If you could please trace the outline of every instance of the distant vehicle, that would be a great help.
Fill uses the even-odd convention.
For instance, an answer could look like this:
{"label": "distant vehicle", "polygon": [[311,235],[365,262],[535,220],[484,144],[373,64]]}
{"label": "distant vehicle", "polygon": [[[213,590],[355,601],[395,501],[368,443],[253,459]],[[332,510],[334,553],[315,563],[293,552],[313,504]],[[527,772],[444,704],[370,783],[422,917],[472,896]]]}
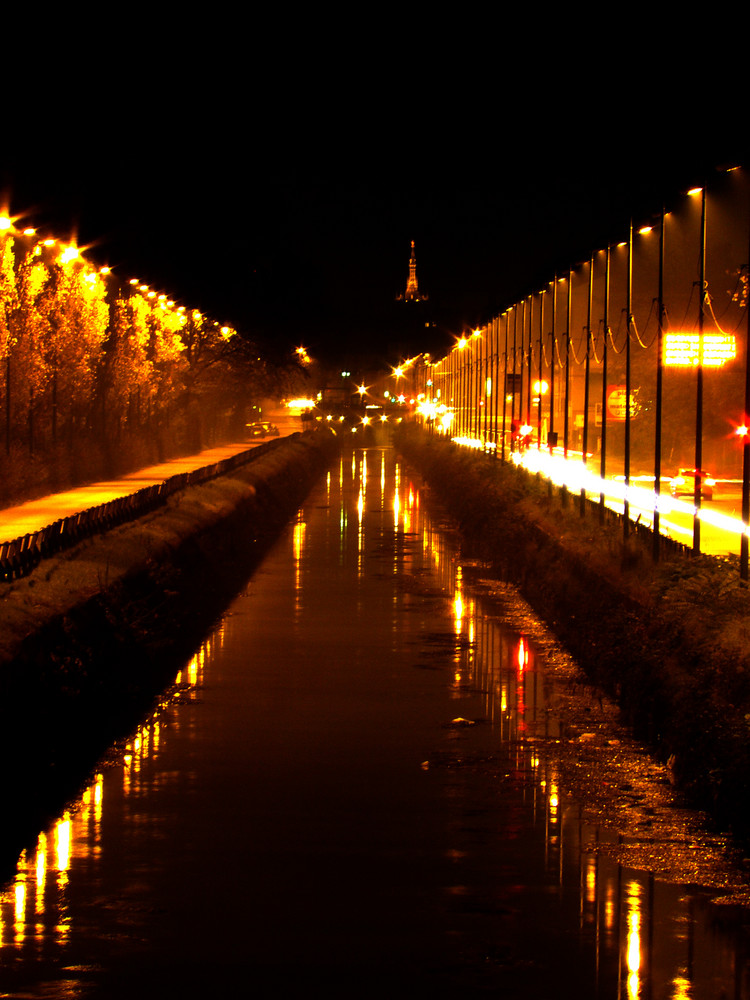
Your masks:
{"label": "distant vehicle", "polygon": [[673,496],[686,496],[695,497],[696,482],[700,489],[700,496],[704,499],[712,500],[714,487],[716,482],[709,472],[692,468],[683,468],[678,470],[678,474],[670,481],[670,491]]}
{"label": "distant vehicle", "polygon": [[280,433],[278,428],[275,424],[267,422],[254,422],[246,424],[246,431],[249,438],[258,438],[279,436]]}

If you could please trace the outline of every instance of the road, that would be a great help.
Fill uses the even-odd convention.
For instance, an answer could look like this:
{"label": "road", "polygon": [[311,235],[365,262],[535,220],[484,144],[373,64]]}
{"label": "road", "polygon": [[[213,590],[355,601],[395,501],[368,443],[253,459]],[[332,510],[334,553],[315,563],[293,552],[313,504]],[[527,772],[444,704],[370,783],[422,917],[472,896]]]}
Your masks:
{"label": "road", "polygon": [[[580,459],[580,453],[569,453],[567,461],[561,448],[553,454],[531,448],[513,459],[531,471],[540,473],[562,487],[564,483],[573,494],[585,489],[587,497],[595,501],[604,493],[606,506],[619,513],[623,513],[624,477],[620,475],[600,479],[593,467],[585,468]],[[735,480],[717,480],[713,500],[703,500],[701,515],[701,551],[714,556],[739,555],[742,526],[740,517],[741,505],[741,484]],[[660,504],[660,526],[663,534],[692,547],[694,507],[690,496],[673,498],[669,490],[669,478],[663,478],[661,483]],[[649,526],[653,524],[654,508],[654,480],[652,475],[640,475],[634,472],[631,477],[628,495],[631,518]]]}
{"label": "road", "polygon": [[[0,541],[8,541],[38,530],[64,517],[136,492],[144,487],[160,483],[171,476],[201,468],[263,443],[266,439],[237,441],[201,451],[196,454],[179,458],[137,470],[119,478],[83,485],[70,490],[45,496],[0,510]],[[278,424],[282,436],[300,429],[299,421],[280,412],[269,414],[268,419]]]}
{"label": "road", "polygon": [[[701,552],[716,556],[739,555],[741,531],[741,496],[739,484],[732,482],[718,482],[713,499],[701,501]],[[693,535],[694,506],[690,497],[673,498],[668,489],[668,480],[662,484],[660,526],[663,534],[692,547]],[[631,489],[630,509],[632,518],[640,517],[642,522],[651,525],[653,520],[652,487],[653,480],[649,479],[644,482],[640,480]],[[607,503],[615,510],[622,511],[622,503],[614,500]]]}

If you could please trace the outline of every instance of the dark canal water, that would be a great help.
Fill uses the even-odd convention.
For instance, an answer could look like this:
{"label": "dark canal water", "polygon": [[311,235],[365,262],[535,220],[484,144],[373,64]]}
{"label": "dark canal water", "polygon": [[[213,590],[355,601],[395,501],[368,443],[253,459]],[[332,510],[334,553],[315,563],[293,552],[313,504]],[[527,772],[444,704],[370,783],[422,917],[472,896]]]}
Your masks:
{"label": "dark canal water", "polygon": [[712,899],[743,890],[742,878],[726,859],[725,845],[673,801],[667,775],[618,729],[613,715],[574,680],[576,671],[519,601],[460,560],[451,536],[429,515],[419,486],[386,448],[348,454],[321,483],[150,717],[97,765],[89,787],[19,857],[15,878],[0,889],[0,995],[23,997],[298,996],[496,995],[502,997],[749,998],[743,910]]}

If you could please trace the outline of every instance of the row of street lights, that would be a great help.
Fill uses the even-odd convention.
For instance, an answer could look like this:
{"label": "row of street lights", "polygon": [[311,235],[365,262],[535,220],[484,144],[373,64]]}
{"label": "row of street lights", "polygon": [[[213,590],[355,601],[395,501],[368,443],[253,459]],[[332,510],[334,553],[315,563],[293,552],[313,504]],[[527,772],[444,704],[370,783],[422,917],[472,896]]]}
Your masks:
{"label": "row of street lights", "polygon": [[[37,403],[32,378],[23,379],[18,371],[19,329],[30,343],[19,347],[41,356],[46,351],[45,362],[51,365],[50,377],[52,398],[51,419],[52,442],[56,443],[57,388],[58,370],[68,359],[58,357],[53,337],[58,327],[47,318],[47,326],[34,333],[34,319],[39,319],[36,299],[26,295],[21,285],[22,266],[42,265],[47,283],[62,274],[75,275],[87,299],[104,301],[109,309],[129,286],[129,294],[147,301],[150,312],[172,337],[174,352],[190,354],[192,331],[200,326],[219,342],[231,339],[235,333],[233,328],[208,319],[198,309],[189,310],[135,277],[124,284],[116,279],[108,266],[97,267],[88,261],[74,240],[66,241],[51,237],[40,237],[35,228],[18,226],[18,219],[3,211],[0,215],[0,259],[2,266],[0,297],[0,357],[4,363],[5,452],[10,455],[13,420],[12,407],[18,403],[20,388],[28,393],[27,414],[29,452],[34,453],[34,413]],[[111,331],[112,319],[108,314],[101,332],[102,343]],[[83,330],[77,328],[73,333],[82,344],[85,338]],[[34,294],[38,298],[43,290],[43,282],[38,282]],[[89,312],[93,317],[97,310],[92,306]],[[70,322],[77,321],[73,309]],[[187,336],[174,338],[178,331]],[[93,358],[92,369],[99,360]]]}
{"label": "row of street lights", "polygon": [[[417,380],[423,418],[434,428],[462,444],[483,448],[502,461],[522,462],[561,480],[565,497],[574,482],[580,484],[580,511],[584,514],[587,493],[598,492],[601,519],[613,484],[606,472],[615,460],[623,485],[618,489],[625,538],[632,529],[631,502],[637,491],[633,474],[633,433],[637,428],[639,461],[643,464],[647,437],[652,458],[652,529],[654,555],[658,560],[662,541],[665,364],[670,370],[670,402],[678,429],[694,406],[692,461],[696,470],[703,470],[705,429],[705,370],[731,372],[731,385],[738,385],[737,334],[747,344],[747,304],[735,295],[718,322],[718,293],[711,294],[707,277],[708,205],[706,186],[688,191],[690,202],[698,205],[698,221],[689,206],[674,222],[663,207],[655,224],[635,231],[631,221],[626,240],[605,249],[473,331],[456,339],[454,346],[441,360],[419,359]],[[750,252],[749,180],[740,170],[739,235],[733,232],[735,258],[722,259],[723,241],[727,242],[726,205],[717,201],[715,226],[710,235],[716,247],[711,275],[714,289],[732,263],[739,278],[747,275]],[[742,579],[748,579],[748,521],[750,517],[750,418],[750,353],[745,349],[744,399],[735,399],[737,440],[742,446],[742,515],[740,565]],[[710,519],[703,507],[701,475],[696,475],[692,507],[692,552],[701,550],[701,521]],[[685,466],[690,431],[679,435],[671,447]],[[637,238],[656,232],[659,246],[636,246]],[[689,374],[694,373],[694,404],[685,403]],[[647,348],[656,347],[653,370],[647,363]],[[697,257],[697,276],[684,273]],[[677,328],[672,318],[680,310],[685,317]],[[651,343],[645,343],[645,329],[653,326]],[[634,287],[634,264],[637,259],[639,284]],[[619,297],[622,307],[619,319],[613,307]],[[684,343],[694,345],[686,361]],[[719,385],[713,392],[727,401]],[[726,454],[712,441],[715,454]],[[673,256],[667,255],[666,233]],[[583,333],[572,335],[578,322]]]}

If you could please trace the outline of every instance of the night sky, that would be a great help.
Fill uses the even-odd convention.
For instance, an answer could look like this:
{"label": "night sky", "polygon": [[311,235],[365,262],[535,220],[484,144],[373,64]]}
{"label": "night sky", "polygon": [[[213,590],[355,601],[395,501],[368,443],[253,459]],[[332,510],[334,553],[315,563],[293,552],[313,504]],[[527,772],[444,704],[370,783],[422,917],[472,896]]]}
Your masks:
{"label": "night sky", "polygon": [[[167,63],[140,41],[138,72],[114,73],[124,53],[113,53],[86,76],[75,95],[15,109],[6,131],[0,176],[12,214],[25,213],[22,221],[65,238],[73,232],[94,261],[109,264],[122,279],[134,277],[243,331],[280,357],[303,343],[312,355],[334,361],[361,354],[388,362],[424,350],[440,355],[466,327],[477,325],[625,231],[630,212],[643,219],[666,197],[700,181],[707,168],[747,158],[737,139],[738,129],[718,129],[708,140],[695,143],[681,81],[640,94],[625,118],[621,94],[607,94],[610,118],[602,118],[603,103],[571,84],[555,108],[537,109],[537,97],[484,71],[448,81],[436,53],[415,55],[405,43],[371,57],[362,52],[332,60],[330,49],[298,48],[266,50],[257,32],[241,46],[201,61],[178,46]],[[419,287],[430,295],[429,305],[419,310],[393,301],[406,286],[410,240],[416,240]],[[669,125],[651,114],[658,103],[671,108]]]}

